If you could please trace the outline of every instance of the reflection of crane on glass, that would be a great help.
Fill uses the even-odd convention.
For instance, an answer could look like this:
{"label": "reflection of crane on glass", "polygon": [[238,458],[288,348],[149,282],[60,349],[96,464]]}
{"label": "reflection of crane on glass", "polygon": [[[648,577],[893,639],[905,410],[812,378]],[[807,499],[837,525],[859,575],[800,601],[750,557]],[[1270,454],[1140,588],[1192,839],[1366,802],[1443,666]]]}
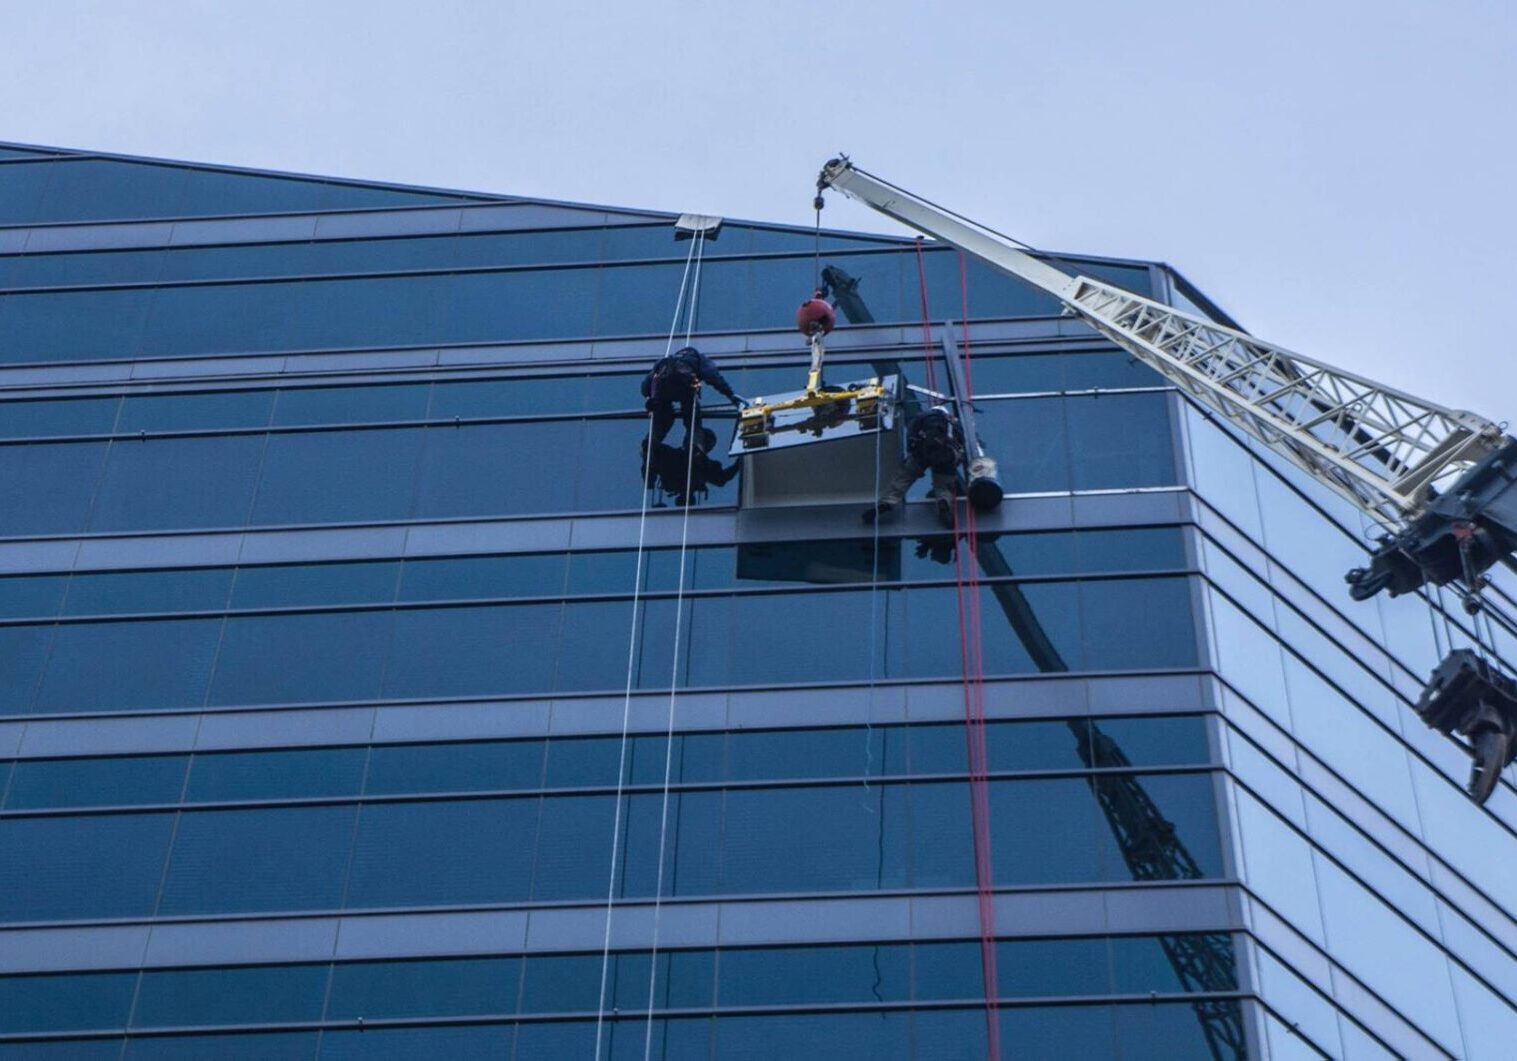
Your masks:
{"label": "reflection of crane on glass", "polygon": [[[1092,772],[1086,778],[1134,881],[1198,880],[1206,874],[1131,769],[1131,763],[1117,742],[1090,720],[1069,720],[1080,761]],[[1009,580],[1014,573],[992,536],[982,536],[975,551],[988,588],[1034,666],[1042,673],[1061,673],[1070,670],[1017,584]],[[1233,947],[1227,933],[1161,935],[1158,940],[1171,966],[1187,993],[1232,993],[1237,987]],[[1222,1061],[1245,1057],[1248,1049],[1239,1006],[1235,999],[1196,999],[1192,1004],[1213,1058]],[[835,293],[845,289],[852,306],[839,297],[839,306],[853,324],[872,318],[858,293],[858,282],[830,266],[822,272]],[[951,566],[952,550],[961,546],[948,535],[922,540],[918,554]],[[959,396],[966,394],[956,348],[949,342],[943,348],[950,377]],[[968,435],[974,436],[973,416],[968,401],[959,401]],[[897,362],[874,362],[879,375],[901,375]],[[971,448],[981,449],[977,439],[970,438]]]}

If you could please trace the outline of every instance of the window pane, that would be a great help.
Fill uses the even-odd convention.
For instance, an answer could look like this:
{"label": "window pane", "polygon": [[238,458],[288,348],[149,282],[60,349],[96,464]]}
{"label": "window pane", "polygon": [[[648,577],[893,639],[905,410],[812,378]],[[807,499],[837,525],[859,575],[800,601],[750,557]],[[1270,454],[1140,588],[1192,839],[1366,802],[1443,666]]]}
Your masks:
{"label": "window pane", "polygon": [[470,960],[378,962],[335,965],[326,1020],[378,1019],[417,1016],[451,1016],[515,1014],[521,958]]}
{"label": "window pane", "polygon": [[[148,708],[179,708],[203,705],[205,691],[223,620],[203,619],[60,624],[37,700],[36,710],[43,713]],[[121,660],[132,660],[131,667],[122,667]]]}
{"label": "window pane", "polygon": [[403,519],[410,513],[415,466],[421,442],[421,429],[270,434],[251,520],[254,525]]}
{"label": "window pane", "polygon": [[271,809],[188,812],[181,815],[164,884],[160,912],[166,915],[224,912],[327,910],[340,906],[344,868],[347,864],[356,808],[351,805]]}
{"label": "window pane", "polygon": [[50,760],[22,760],[17,762],[5,803],[7,810],[50,807],[177,803],[183,790],[187,755],[90,759]]}
{"label": "window pane", "polygon": [[361,788],[366,750],[359,748],[197,754],[190,770],[186,802],[209,802],[356,795]]}
{"label": "window pane", "polygon": [[225,608],[232,580],[232,570],[224,568],[122,573],[76,574],[70,581],[63,608],[64,615],[94,615],[194,611],[217,611]]}
{"label": "window pane", "polygon": [[374,804],[363,807],[352,866],[347,906],[357,908],[524,901],[528,897],[532,878],[532,853],[540,800],[529,798],[445,803]]}
{"label": "window pane", "polygon": [[241,527],[246,524],[258,468],[264,449],[264,437],[255,435],[193,438],[156,438],[112,442],[90,526],[91,531],[118,531],[181,528]]}
{"label": "window pane", "polygon": [[111,397],[70,401],[54,400],[28,401],[0,401],[0,438],[18,438],[110,433],[116,421],[120,398]]}
{"label": "window pane", "polygon": [[305,564],[238,568],[230,607],[241,609],[295,607],[307,605],[366,603],[387,603],[393,600],[402,564],[398,561],[372,561],[329,564]]}
{"label": "window pane", "polygon": [[275,1023],[319,1020],[321,1014],[328,969],[324,965],[287,966],[157,971],[144,972],[132,1018],[132,1027],[164,1027]]}
{"label": "window pane", "polygon": [[149,916],[153,911],[174,817],[172,813],[154,814],[0,819],[0,849],[7,853],[0,861],[0,921],[18,921]]}
{"label": "window pane", "polygon": [[392,794],[481,790],[533,789],[541,785],[544,741],[509,741],[483,743],[404,746],[376,746],[371,753],[365,790],[372,794]]}
{"label": "window pane", "polygon": [[381,611],[233,617],[227,620],[209,698],[211,704],[248,704],[353,700],[377,697],[392,615]]}
{"label": "window pane", "polygon": [[199,394],[130,396],[122,400],[121,414],[115,430],[121,433],[201,430],[223,428],[260,428],[268,425],[275,392],[264,391],[228,391]]}
{"label": "window pane", "polygon": [[0,977],[0,1031],[13,1033],[115,1028],[124,1027],[131,1006],[136,977],[135,972],[44,976]]}
{"label": "window pane", "polygon": [[107,443],[75,443],[71,444],[33,444],[0,446],[0,497],[25,499],[26,503],[0,505],[0,535],[66,534],[82,530],[87,520],[107,447]]}

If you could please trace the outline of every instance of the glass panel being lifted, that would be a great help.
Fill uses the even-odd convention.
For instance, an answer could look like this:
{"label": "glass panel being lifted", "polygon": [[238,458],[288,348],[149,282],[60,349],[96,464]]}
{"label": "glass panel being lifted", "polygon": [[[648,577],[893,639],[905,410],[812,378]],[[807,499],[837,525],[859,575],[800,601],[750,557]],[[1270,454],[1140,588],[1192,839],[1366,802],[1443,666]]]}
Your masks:
{"label": "glass panel being lifted", "polygon": [[[795,322],[811,344],[811,360],[805,389],[769,397],[757,397],[742,408],[728,456],[743,459],[742,507],[759,508],[817,504],[873,503],[904,461],[900,411],[903,391],[899,375],[885,375],[834,386],[823,381],[824,337],[835,325],[834,309],[819,292],[799,308]],[[822,449],[809,448],[826,442]]]}

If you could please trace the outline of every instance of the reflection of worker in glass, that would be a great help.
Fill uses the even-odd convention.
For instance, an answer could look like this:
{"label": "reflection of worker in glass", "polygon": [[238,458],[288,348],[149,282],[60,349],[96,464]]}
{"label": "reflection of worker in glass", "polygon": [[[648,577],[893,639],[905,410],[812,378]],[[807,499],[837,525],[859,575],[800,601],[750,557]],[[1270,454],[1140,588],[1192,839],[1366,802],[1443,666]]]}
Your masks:
{"label": "reflection of worker in glass", "polygon": [[652,438],[655,443],[661,443],[673,425],[676,416],[675,405],[679,406],[678,416],[683,421],[688,435],[701,386],[709,384],[736,406],[742,407],[744,400],[734,392],[710,357],[702,354],[694,347],[687,346],[657,361],[641,382],[641,392],[646,400],[645,407],[652,415]]}
{"label": "reflection of worker in glass", "polygon": [[957,492],[959,470],[964,461],[965,449],[960,425],[947,405],[939,404],[913,418],[907,429],[908,455],[900,470],[881,495],[877,504],[863,512],[864,522],[871,523],[896,509],[908,489],[924,474],[930,471],[932,478],[932,495],[936,500],[939,521],[946,527],[954,527],[953,506]]}
{"label": "reflection of worker in glass", "polygon": [[735,461],[725,468],[708,454],[716,444],[716,435],[711,429],[702,427],[698,430],[694,454],[688,450],[689,440],[684,446],[676,447],[659,442],[654,444],[651,457],[648,448],[649,442],[646,437],[641,443],[640,466],[647,469],[646,486],[660,497],[667,496],[678,506],[704,501],[710,486],[722,487],[738,475],[739,464]]}

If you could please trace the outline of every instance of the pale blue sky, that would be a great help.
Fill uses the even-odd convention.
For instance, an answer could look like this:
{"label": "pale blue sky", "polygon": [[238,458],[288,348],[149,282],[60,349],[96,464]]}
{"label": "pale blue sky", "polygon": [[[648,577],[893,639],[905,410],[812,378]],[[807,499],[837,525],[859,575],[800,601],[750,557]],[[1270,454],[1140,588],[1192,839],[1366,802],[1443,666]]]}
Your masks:
{"label": "pale blue sky", "polygon": [[[1507,330],[1512,305],[1506,252],[1516,236],[1517,9],[1507,0],[1279,0],[1266,4],[1192,0],[960,3],[634,2],[630,3],[349,0],[0,0],[0,139],[807,224],[815,169],[839,149],[875,172],[1044,248],[1170,260],[1259,336],[1494,419],[1517,418],[1517,374]],[[890,232],[889,223],[833,195],[828,224]]]}

